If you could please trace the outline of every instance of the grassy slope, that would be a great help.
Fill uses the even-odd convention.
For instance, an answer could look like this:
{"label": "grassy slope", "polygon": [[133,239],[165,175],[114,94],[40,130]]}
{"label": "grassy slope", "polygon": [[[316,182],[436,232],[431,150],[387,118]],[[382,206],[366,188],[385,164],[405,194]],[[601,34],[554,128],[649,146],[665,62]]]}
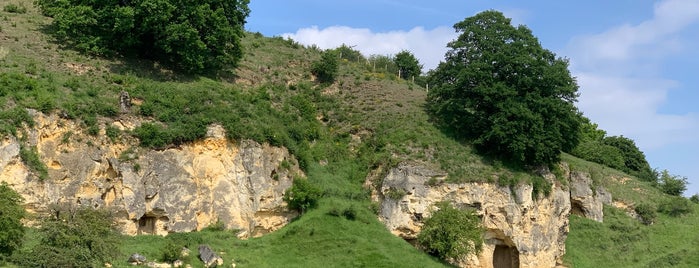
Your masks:
{"label": "grassy slope", "polygon": [[[623,210],[610,206],[604,208],[604,224],[573,215],[571,215],[570,232],[567,240],[565,261],[569,267],[699,267],[699,205],[692,203],[693,212],[679,217],[671,217],[660,212],[655,224],[647,226],[628,216]],[[640,181],[618,171],[566,155],[562,158],[571,165],[571,169],[590,172],[595,183],[604,187],[610,191],[615,202],[622,202],[629,205],[648,203],[658,206],[669,201],[670,197],[662,193],[647,182]]]}
{"label": "grassy slope", "polygon": [[[527,182],[535,179],[526,172],[511,170],[502,163],[477,156],[468,145],[456,142],[432,126],[423,110],[426,93],[417,86],[380,73],[374,73],[360,63],[343,62],[338,82],[326,88],[314,86],[308,73],[310,63],[319,57],[318,51],[301,47],[286,40],[250,35],[244,39],[246,55],[237,71],[208,77],[193,77],[177,75],[150,62],[118,58],[106,59],[89,57],[57,44],[46,34],[48,19],[39,15],[29,1],[0,0],[0,8],[9,3],[23,3],[30,11],[25,14],[0,12],[0,63],[6,83],[0,85],[7,88],[28,83],[32,86],[24,90],[9,90],[0,99],[4,112],[14,107],[29,107],[49,112],[64,112],[83,123],[86,129],[104,128],[104,123],[117,118],[117,94],[124,89],[143,104],[127,116],[144,116],[163,122],[174,133],[178,133],[184,138],[196,138],[200,133],[180,133],[184,129],[198,129],[203,124],[215,122],[223,124],[233,139],[249,138],[288,146],[305,164],[308,178],[322,188],[326,196],[319,207],[279,231],[264,237],[240,241],[230,232],[202,232],[179,235],[183,240],[208,243],[215,249],[224,252],[225,261],[234,260],[241,267],[318,266],[359,267],[442,266],[442,264],[388,233],[372,214],[372,205],[367,201],[367,190],[361,186],[369,171],[389,167],[401,161],[417,161],[449,172],[453,181],[483,181],[507,183]],[[573,267],[636,267],[677,262],[686,267],[697,266],[697,212],[678,219],[661,215],[657,224],[647,228],[612,208],[606,208],[607,220],[602,224],[572,216],[567,261]],[[648,184],[634,180],[621,183],[622,173],[564,155],[571,168],[591,173],[596,183],[609,189],[617,200],[634,203],[646,200],[661,202],[667,199]],[[167,241],[165,238],[144,236],[125,239],[122,249],[125,258],[133,251],[158,259]],[[357,215],[354,220],[331,215],[350,210]],[[301,99],[313,101],[305,104]]]}

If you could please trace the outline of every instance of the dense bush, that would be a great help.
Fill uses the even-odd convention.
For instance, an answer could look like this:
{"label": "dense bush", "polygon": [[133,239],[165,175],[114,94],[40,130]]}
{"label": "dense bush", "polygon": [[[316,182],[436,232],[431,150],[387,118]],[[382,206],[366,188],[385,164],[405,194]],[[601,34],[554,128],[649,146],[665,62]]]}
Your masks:
{"label": "dense bush", "polygon": [[400,77],[404,79],[410,79],[419,76],[421,73],[422,66],[419,62],[417,58],[409,51],[403,50],[394,56],[393,60],[395,65],[399,69]]}
{"label": "dense bush", "polygon": [[323,193],[318,188],[313,185],[306,179],[297,178],[293,180],[293,186],[286,190],[283,198],[285,202],[287,202],[289,208],[291,209],[298,210],[302,214],[309,209],[317,207],[317,203]]}
{"label": "dense bush", "polygon": [[319,82],[324,83],[333,83],[338,73],[339,68],[338,57],[334,50],[326,50],[322,55],[320,60],[313,63],[311,71],[317,78]]}
{"label": "dense bush", "polygon": [[480,220],[476,214],[470,210],[460,210],[455,208],[449,203],[444,202],[437,205],[439,210],[435,211],[431,216],[425,220],[422,230],[418,236],[418,241],[423,248],[430,254],[443,259],[459,259],[471,253],[479,253],[482,249],[482,234],[483,230],[480,224]]}
{"label": "dense bush", "polygon": [[51,215],[42,221],[39,233],[41,243],[33,246],[29,252],[20,252],[13,257],[13,262],[22,267],[102,267],[107,262],[113,263],[114,259],[119,255],[119,237],[111,213],[105,210],[96,210],[89,207],[72,208],[65,206],[58,206],[53,208]]}
{"label": "dense bush", "polygon": [[240,40],[244,33],[243,25],[250,11],[248,7],[249,0],[235,0],[231,1],[209,0],[205,1],[167,0],[100,1],[64,0],[38,0],[37,3],[43,14],[54,17],[53,23],[56,37],[63,42],[71,43],[79,50],[93,54],[108,54],[117,53],[126,54],[137,53],[141,56],[161,61],[186,72],[201,72],[208,69],[215,69],[235,65],[242,56]]}
{"label": "dense bush", "polygon": [[659,211],[673,217],[677,217],[693,212],[693,207],[689,200],[683,197],[675,196],[660,204],[658,208]]}
{"label": "dense bush", "polygon": [[530,29],[522,25],[515,28],[501,12],[491,10],[482,12],[454,25],[460,36],[448,44],[449,48],[445,61],[440,64],[431,75],[429,81],[428,108],[436,122],[448,132],[460,138],[467,138],[483,153],[525,166],[537,166],[555,163],[560,159],[560,152],[570,150],[579,144],[581,116],[574,104],[576,100],[578,85],[568,69],[568,61],[543,48]]}
{"label": "dense bush", "polygon": [[634,210],[638,215],[639,216],[642,223],[646,225],[649,225],[654,223],[657,217],[656,211],[657,209],[654,205],[647,203],[642,203],[637,205],[634,209]]}
{"label": "dense bush", "polygon": [[25,215],[25,211],[22,205],[23,198],[3,181],[0,185],[0,265],[3,259],[11,255],[14,251],[22,246],[24,237],[25,230],[23,224],[21,222]]}
{"label": "dense bush", "polygon": [[20,151],[20,157],[22,160],[35,175],[42,181],[48,178],[48,169],[46,165],[42,162],[40,158],[36,147],[32,147],[28,148],[24,146],[21,146]]}

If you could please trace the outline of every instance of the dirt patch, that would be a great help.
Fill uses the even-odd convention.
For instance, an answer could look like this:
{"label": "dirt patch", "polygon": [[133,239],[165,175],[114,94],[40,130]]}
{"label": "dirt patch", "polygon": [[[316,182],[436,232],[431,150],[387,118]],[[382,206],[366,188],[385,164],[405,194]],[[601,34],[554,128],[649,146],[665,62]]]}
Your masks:
{"label": "dirt patch", "polygon": [[82,64],[76,63],[65,63],[64,65],[70,69],[70,70],[79,75],[82,75],[94,69],[93,67]]}

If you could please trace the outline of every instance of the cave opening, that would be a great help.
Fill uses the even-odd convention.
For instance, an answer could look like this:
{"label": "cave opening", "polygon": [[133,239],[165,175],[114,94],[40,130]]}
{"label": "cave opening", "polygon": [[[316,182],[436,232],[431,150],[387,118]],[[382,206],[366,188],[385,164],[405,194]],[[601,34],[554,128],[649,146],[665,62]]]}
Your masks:
{"label": "cave opening", "polygon": [[166,223],[170,220],[165,216],[159,217],[151,215],[145,215],[138,219],[138,234],[141,235],[145,234],[148,235],[162,235],[168,232]]}
{"label": "cave opening", "polygon": [[571,200],[571,214],[576,215],[583,217],[585,216],[585,215],[582,203],[579,201],[575,200]]}
{"label": "cave opening", "polygon": [[519,254],[518,250],[514,247],[503,245],[496,245],[493,255],[493,268],[519,268]]}

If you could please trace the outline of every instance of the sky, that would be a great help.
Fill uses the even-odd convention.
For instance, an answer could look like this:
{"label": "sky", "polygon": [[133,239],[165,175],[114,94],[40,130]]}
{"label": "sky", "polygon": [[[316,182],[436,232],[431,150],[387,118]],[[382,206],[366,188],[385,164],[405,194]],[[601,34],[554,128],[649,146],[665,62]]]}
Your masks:
{"label": "sky", "polygon": [[543,47],[570,61],[570,69],[578,83],[580,96],[576,105],[584,114],[610,135],[621,135],[633,139],[644,153],[651,167],[685,177],[689,180],[687,196],[699,193],[699,105],[694,105],[699,99],[699,0],[590,0],[586,1],[452,0],[370,0],[341,1],[311,0],[282,1],[274,0],[252,0],[250,4],[251,13],[246,26],[247,31],[262,33],[266,36],[281,36],[291,38],[304,45],[314,44],[322,48],[333,48],[344,44],[352,46],[366,55],[393,55],[403,50],[411,51],[424,66],[424,71],[434,68],[444,57],[447,43],[457,37],[452,25],[485,10],[499,10],[511,19],[514,25],[526,25],[539,40]]}

